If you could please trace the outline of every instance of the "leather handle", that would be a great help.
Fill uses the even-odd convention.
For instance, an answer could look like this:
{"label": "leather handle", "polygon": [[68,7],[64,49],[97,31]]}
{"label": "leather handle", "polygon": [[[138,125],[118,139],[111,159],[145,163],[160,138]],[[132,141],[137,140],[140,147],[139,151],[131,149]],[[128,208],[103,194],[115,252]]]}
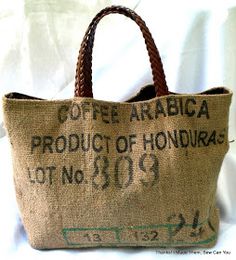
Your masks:
{"label": "leather handle", "polygon": [[92,53],[96,28],[100,20],[105,16],[109,14],[116,13],[122,14],[132,19],[139,27],[142,33],[146,46],[148,53],[152,71],[154,85],[155,87],[156,96],[168,95],[168,88],[166,83],[165,76],[162,63],[160,56],[150,32],[145,23],[134,11],[128,8],[120,6],[110,6],[102,10],[94,17],[87,30],[84,37],[80,48],[79,55],[77,63],[75,81],[75,97],[93,97],[92,86]]}

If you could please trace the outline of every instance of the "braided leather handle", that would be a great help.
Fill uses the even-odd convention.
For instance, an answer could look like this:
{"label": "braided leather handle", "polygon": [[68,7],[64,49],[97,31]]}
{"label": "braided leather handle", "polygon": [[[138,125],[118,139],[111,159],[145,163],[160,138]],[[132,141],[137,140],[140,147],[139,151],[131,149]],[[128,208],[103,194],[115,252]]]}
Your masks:
{"label": "braided leather handle", "polygon": [[168,95],[168,88],[166,83],[165,76],[162,63],[160,56],[150,32],[145,23],[134,11],[128,8],[120,6],[110,6],[100,11],[94,18],[90,24],[86,32],[84,37],[80,48],[79,55],[77,63],[75,81],[75,97],[93,97],[92,86],[92,51],[93,47],[96,28],[100,20],[105,16],[112,13],[117,13],[122,14],[134,20],[139,27],[141,31],[144,38],[150,61],[155,89],[157,96]]}

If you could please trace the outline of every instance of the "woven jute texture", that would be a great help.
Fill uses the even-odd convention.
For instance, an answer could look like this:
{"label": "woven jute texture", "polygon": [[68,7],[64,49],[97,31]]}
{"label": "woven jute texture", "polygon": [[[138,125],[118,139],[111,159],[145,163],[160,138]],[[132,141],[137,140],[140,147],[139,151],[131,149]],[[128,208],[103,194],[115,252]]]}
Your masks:
{"label": "woven jute texture", "polygon": [[[144,90],[128,102],[119,103],[102,101],[91,98],[76,97],[72,99],[53,101],[42,100],[12,92],[3,98],[4,118],[12,150],[16,195],[23,223],[32,246],[36,248],[63,248],[109,246],[179,247],[211,247],[216,243],[219,219],[215,196],[218,176],[224,156],[228,149],[228,115],[232,92],[224,88],[215,88],[203,93],[190,95],[175,94],[159,97],[143,97]],[[145,95],[151,92],[152,87],[148,87]]]}

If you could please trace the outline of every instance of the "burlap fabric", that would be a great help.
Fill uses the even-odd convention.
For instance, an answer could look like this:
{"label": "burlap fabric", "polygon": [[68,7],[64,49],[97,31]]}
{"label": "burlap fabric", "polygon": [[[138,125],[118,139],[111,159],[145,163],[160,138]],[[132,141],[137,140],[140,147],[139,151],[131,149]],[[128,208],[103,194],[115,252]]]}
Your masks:
{"label": "burlap fabric", "polygon": [[216,243],[219,221],[219,213],[215,203],[215,196],[218,176],[224,156],[228,149],[228,115],[232,92],[222,87],[213,89],[199,94],[172,94],[156,97],[156,86],[148,86],[128,102],[119,103],[102,101],[87,97],[77,97],[67,100],[47,101],[12,92],[3,98],[4,119],[12,149],[15,189],[22,220],[31,245],[36,248],[64,248],[104,246],[186,247],[188,246],[211,247]]}

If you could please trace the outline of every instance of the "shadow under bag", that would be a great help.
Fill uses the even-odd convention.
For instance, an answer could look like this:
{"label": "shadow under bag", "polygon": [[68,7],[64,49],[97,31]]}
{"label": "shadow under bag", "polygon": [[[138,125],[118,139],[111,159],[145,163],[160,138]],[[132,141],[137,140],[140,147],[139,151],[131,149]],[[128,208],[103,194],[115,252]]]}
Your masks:
{"label": "shadow under bag", "polygon": [[[35,248],[123,247],[128,246],[161,247],[212,247],[216,242],[219,223],[219,213],[216,207],[216,193],[217,181],[223,159],[229,147],[228,136],[228,116],[232,93],[224,87],[215,88],[196,94],[177,94],[169,92],[159,54],[151,35],[143,20],[133,11],[124,7],[112,6],[104,9],[96,15],[89,26],[82,42],[77,65],[74,98],[65,100],[44,100],[17,93],[10,93],[3,97],[4,120],[12,150],[15,190],[21,216],[30,244]],[[97,24],[105,16],[112,13],[120,13],[132,19],[139,27],[145,40],[150,60],[154,83],[144,88],[135,96],[126,102],[109,102],[94,99],[92,91],[92,52]]]}

